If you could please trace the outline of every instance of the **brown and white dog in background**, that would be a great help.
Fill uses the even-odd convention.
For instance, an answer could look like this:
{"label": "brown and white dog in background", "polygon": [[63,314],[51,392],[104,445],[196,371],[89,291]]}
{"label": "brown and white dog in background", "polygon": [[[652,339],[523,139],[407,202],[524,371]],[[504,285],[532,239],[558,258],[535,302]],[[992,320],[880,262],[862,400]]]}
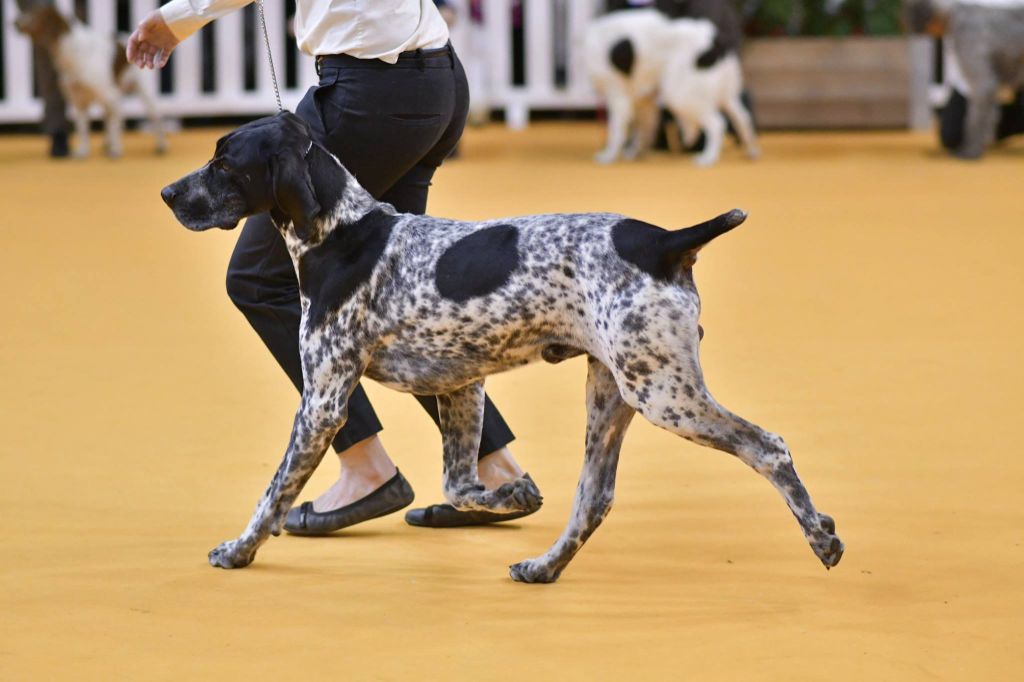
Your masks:
{"label": "brown and white dog in background", "polygon": [[97,103],[105,110],[106,154],[111,157],[120,157],[123,150],[122,136],[124,120],[121,108],[121,99],[128,94],[137,94],[144,104],[156,138],[156,149],[159,154],[167,150],[166,136],[153,99],[140,85],[140,71],[129,63],[125,55],[125,47],[113,36],[100,33],[72,18],[66,17],[52,7],[46,5],[20,14],[15,23],[18,30],[49,51],[58,74],[62,91],[72,106],[77,138],[75,156],[81,158],[88,157],[90,121],[88,111],[92,104]]}

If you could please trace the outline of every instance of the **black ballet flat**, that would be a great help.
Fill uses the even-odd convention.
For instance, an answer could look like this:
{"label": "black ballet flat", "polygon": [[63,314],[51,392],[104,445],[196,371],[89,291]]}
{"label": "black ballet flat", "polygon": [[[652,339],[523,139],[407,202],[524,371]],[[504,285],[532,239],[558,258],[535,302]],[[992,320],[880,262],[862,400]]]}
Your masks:
{"label": "black ballet flat", "polygon": [[304,536],[324,536],[347,527],[396,512],[411,504],[414,499],[414,493],[408,481],[396,469],[396,473],[391,479],[362,499],[335,510],[324,512],[318,512],[313,509],[313,503],[308,501],[290,510],[285,521],[284,528],[290,534]]}
{"label": "black ballet flat", "polygon": [[[406,523],[413,526],[437,528],[448,528],[491,524],[518,519],[535,513],[538,509],[503,514],[487,511],[460,511],[448,504],[437,504],[422,508],[411,509],[406,513],[405,518]],[[524,474],[523,478],[533,480],[528,474]]]}

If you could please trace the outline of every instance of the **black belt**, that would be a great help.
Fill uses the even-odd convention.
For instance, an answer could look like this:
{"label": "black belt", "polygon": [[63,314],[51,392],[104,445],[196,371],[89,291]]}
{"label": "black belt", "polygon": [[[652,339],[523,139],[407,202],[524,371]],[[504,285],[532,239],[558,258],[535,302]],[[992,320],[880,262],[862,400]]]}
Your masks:
{"label": "black belt", "polygon": [[363,59],[346,54],[317,56],[315,60],[317,76],[326,68],[417,68],[421,70],[428,68],[454,68],[455,55],[450,43],[441,48],[429,49],[420,49],[403,52],[398,55],[398,61],[394,64],[387,63],[380,59]]}

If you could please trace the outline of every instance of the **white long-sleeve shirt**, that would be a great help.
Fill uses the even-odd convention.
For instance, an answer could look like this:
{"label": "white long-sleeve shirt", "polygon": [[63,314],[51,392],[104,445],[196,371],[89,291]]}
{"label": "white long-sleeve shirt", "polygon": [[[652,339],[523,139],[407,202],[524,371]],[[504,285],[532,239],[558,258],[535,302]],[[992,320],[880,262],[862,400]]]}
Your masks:
{"label": "white long-sleeve shirt", "polygon": [[[363,59],[380,59],[389,63],[396,63],[399,53],[410,50],[444,47],[449,37],[448,28],[432,0],[297,0],[294,28],[299,49],[312,56],[346,54]],[[164,20],[177,38],[183,40],[209,22],[251,3],[254,0],[172,0],[159,8]]]}

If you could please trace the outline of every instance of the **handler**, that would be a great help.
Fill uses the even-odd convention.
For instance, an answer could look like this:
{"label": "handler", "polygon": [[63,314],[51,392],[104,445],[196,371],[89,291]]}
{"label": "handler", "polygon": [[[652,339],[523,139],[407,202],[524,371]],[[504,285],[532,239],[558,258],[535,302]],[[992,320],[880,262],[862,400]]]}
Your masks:
{"label": "handler", "polygon": [[[464,70],[449,42],[448,26],[431,0],[297,0],[295,33],[299,49],[316,58],[320,86],[309,89],[295,113],[308,123],[316,139],[329,149],[374,197],[408,213],[425,214],[431,177],[460,140],[468,113],[468,90]],[[296,534],[321,535],[402,509],[413,501],[413,490],[389,458],[378,435],[382,427],[361,386],[350,397],[348,421],[332,443],[340,459],[339,479],[315,500],[290,510],[285,529]],[[227,292],[300,392],[302,384],[299,344],[300,306],[298,281],[284,242],[267,214],[252,217],[244,224],[227,272]],[[176,45],[207,23],[252,2],[248,0],[173,0],[147,16],[129,38],[128,59],[142,68],[163,68]],[[481,482],[491,488],[524,476],[506,445],[515,437],[488,398],[486,405],[478,470]],[[413,525],[441,527],[487,523],[524,515],[500,515],[489,512],[460,512],[446,503],[408,511],[406,521]],[[435,397],[416,397],[434,420],[439,421]]]}

